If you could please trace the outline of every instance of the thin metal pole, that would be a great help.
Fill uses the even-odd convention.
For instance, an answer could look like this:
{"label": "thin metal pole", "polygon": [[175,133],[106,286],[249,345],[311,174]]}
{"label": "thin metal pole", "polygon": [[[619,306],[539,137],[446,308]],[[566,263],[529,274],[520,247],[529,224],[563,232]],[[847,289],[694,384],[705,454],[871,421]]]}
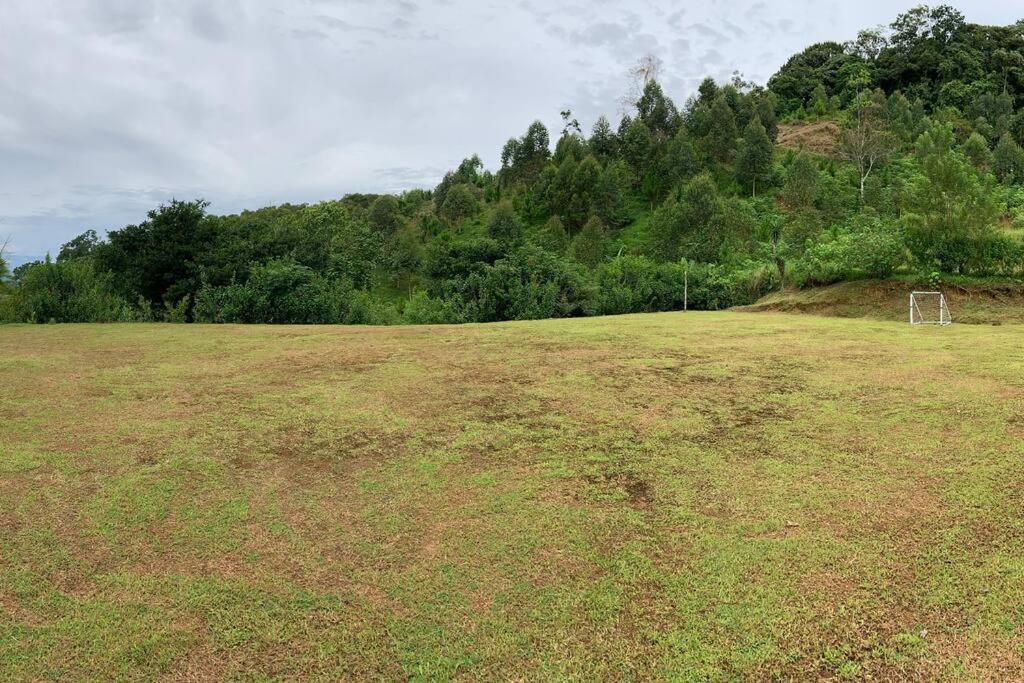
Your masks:
{"label": "thin metal pole", "polygon": [[684,265],[684,312],[688,311],[688,260]]}

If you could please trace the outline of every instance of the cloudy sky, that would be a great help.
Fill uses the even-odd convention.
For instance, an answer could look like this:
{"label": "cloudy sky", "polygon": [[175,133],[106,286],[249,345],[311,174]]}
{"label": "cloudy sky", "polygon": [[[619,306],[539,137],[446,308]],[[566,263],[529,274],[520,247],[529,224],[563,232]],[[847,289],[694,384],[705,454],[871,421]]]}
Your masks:
{"label": "cloudy sky", "polygon": [[[504,3],[475,0],[1,0],[0,5],[0,239],[11,235],[15,263],[40,256],[85,229],[105,230],[141,220],[146,210],[169,198],[207,197],[217,214],[276,203],[314,201],[359,191],[377,192],[435,185],[445,170],[475,151],[493,168],[503,142],[538,117],[555,128],[560,110],[570,107],[587,129],[599,113],[618,115],[618,99],[628,88],[627,68],[646,52],[663,59],[668,93],[681,104],[706,74],[724,80],[735,70],[762,84],[790,54],[816,41],[851,39],[859,28],[890,22],[896,12],[917,3],[888,0],[709,0],[697,1],[525,0]],[[1005,0],[960,0],[970,22],[1007,24],[1024,16],[1024,10]]]}

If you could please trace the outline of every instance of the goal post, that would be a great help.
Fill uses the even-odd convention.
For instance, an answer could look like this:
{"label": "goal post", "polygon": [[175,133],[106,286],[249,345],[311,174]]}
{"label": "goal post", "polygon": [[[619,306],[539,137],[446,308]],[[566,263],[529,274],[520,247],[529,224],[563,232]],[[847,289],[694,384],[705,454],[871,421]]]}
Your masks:
{"label": "goal post", "polygon": [[943,292],[934,291],[912,291],[909,297],[909,320],[911,325],[930,324],[944,326],[953,323],[950,314]]}

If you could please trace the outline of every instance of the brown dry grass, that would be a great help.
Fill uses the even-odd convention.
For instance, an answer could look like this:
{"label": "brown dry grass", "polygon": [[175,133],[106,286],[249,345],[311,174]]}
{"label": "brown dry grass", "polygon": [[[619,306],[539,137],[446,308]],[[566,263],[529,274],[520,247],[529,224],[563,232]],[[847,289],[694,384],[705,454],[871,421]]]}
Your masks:
{"label": "brown dry grass", "polygon": [[811,123],[799,123],[779,124],[777,143],[780,147],[792,149],[798,151],[802,150],[831,157],[835,152],[840,129],[835,121],[820,121]]}

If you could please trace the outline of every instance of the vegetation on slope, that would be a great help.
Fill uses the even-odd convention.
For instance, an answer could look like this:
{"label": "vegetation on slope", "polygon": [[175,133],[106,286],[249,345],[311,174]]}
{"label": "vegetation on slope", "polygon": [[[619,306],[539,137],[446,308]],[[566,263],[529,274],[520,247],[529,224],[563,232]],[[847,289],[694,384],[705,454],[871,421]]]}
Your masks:
{"label": "vegetation on slope", "polygon": [[469,679],[679,680],[733,679],[1018,680],[1024,677],[1024,471],[1024,392],[1020,380],[1020,332],[1010,327],[926,329],[881,322],[730,312],[627,316],[475,326],[388,328],[146,325],[0,328],[0,380],[8,393],[0,412],[0,672],[12,680]]}
{"label": "vegetation on slope", "polygon": [[568,110],[552,151],[550,131],[537,121],[503,147],[500,170],[487,172],[476,155],[466,159],[431,191],[414,190],[398,196],[355,195],[314,205],[272,207],[231,216],[208,216],[205,201],[173,202],[151,212],[146,221],[99,236],[90,230],[64,246],[55,261],[19,267],[0,298],[0,319],[25,321],[178,320],[220,322],[466,322],[680,309],[687,279],[692,308],[719,308],[751,302],[785,284],[808,287],[866,278],[939,276],[1017,278],[1024,274],[1024,109],[1024,21],[1004,28],[973,25],[951,7],[917,8],[898,17],[889,28],[862,32],[849,44],[820,43],[791,58],[763,89],[737,77],[723,85],[709,79],[679,108],[658,84],[658,61],[645,59],[635,71],[643,89],[634,110],[615,126],[602,116],[587,136]]}
{"label": "vegetation on slope", "polygon": [[[908,320],[908,292],[915,290],[935,290],[934,283],[909,280],[860,280],[804,290],[789,289],[767,295],[754,304],[736,309],[746,311],[769,311],[890,320]],[[1008,323],[1024,323],[1024,285],[1014,283],[969,281],[962,284],[955,282],[944,283],[942,287],[953,321],[957,323],[990,325]]]}

